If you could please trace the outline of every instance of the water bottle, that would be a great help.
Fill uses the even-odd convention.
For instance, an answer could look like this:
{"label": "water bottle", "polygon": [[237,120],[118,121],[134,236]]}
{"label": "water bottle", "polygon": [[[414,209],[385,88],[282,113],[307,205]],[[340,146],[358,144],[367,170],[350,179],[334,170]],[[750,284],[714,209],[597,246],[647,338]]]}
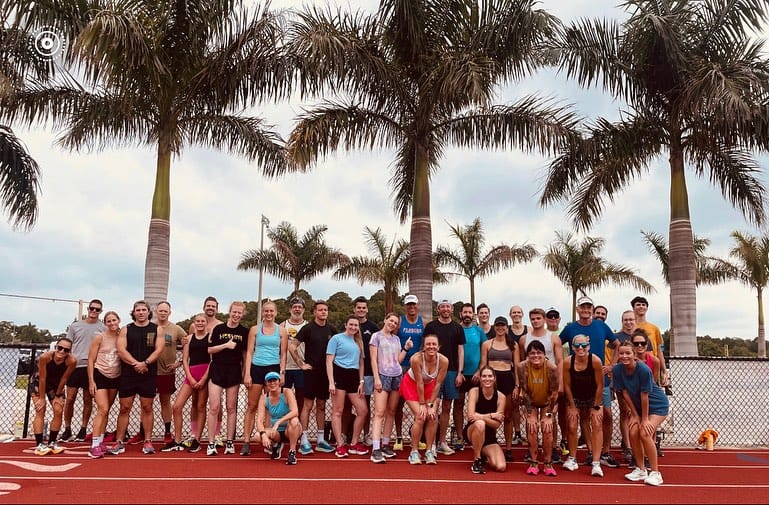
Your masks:
{"label": "water bottle", "polygon": [[323,435],[324,433],[324,440],[332,444],[335,443],[333,434],[333,431],[331,427],[331,422],[329,421],[325,421]]}

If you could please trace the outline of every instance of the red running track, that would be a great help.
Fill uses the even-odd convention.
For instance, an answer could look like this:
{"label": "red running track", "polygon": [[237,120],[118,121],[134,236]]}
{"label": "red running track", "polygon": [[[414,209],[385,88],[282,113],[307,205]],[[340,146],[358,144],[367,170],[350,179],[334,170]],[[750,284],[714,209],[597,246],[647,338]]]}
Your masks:
{"label": "red running track", "polygon": [[506,472],[475,475],[470,470],[472,452],[466,451],[450,456],[440,456],[438,466],[408,465],[406,451],[384,464],[374,465],[365,455],[339,459],[330,454],[299,456],[299,465],[286,467],[285,460],[273,461],[256,446],[251,457],[227,456],[206,457],[204,452],[142,454],[139,446],[128,446],[126,453],[97,460],[89,459],[86,445],[73,443],[60,455],[34,456],[31,441],[17,441],[0,445],[0,503],[323,503],[530,503],[769,503],[769,449],[718,449],[712,452],[689,449],[666,449],[660,464],[665,483],[658,488],[625,480],[626,468],[604,468],[605,478],[590,477],[588,466],[571,473],[559,467],[557,477],[526,476],[522,448],[515,449],[516,462],[509,465]]}

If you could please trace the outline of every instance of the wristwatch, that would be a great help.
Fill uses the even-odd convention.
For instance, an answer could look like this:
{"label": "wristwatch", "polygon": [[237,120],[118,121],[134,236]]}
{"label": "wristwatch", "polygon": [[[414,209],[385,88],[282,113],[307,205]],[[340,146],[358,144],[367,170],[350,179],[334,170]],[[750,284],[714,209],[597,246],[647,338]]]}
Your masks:
{"label": "wristwatch", "polygon": [[544,414],[546,418],[547,416],[548,418],[553,416],[553,413],[549,411]]}
{"label": "wristwatch", "polygon": [[594,408],[592,409],[598,411],[602,408],[601,407],[600,405],[595,405],[591,408]]}
{"label": "wristwatch", "polygon": [[150,363],[148,359],[144,361],[145,365],[148,366],[150,365]]}
{"label": "wristwatch", "polygon": [[427,403],[428,408],[433,408],[434,406],[435,405],[431,402],[432,403]]}

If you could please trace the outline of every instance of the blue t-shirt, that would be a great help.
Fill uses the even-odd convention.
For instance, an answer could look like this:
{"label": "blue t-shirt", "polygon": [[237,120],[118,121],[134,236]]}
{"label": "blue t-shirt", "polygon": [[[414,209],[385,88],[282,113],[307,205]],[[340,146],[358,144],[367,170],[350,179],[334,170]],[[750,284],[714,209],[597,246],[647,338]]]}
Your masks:
{"label": "blue t-shirt", "polygon": [[424,331],[424,324],[421,315],[418,315],[416,322],[412,324],[408,322],[405,315],[401,315],[398,334],[402,348],[404,346],[408,338],[411,338],[413,344],[412,348],[408,350],[404,359],[401,363],[402,366],[410,367],[410,358],[417,352],[420,351],[422,343],[422,339]]}
{"label": "blue t-shirt", "polygon": [[572,339],[577,335],[585,335],[589,337],[590,345],[590,352],[599,357],[602,363],[605,362],[605,345],[607,341],[610,343],[614,342],[617,338],[608,325],[604,322],[600,320],[594,319],[589,326],[584,326],[575,321],[567,324],[560,334],[561,341],[569,344],[571,354],[573,354],[573,348],[571,347]]}
{"label": "blue t-shirt", "polygon": [[481,344],[487,340],[486,335],[480,327],[476,325],[468,327],[463,327],[465,337],[463,375],[472,375],[479,369],[481,354]]}
{"label": "blue t-shirt", "polygon": [[641,393],[644,392],[648,393],[649,403],[649,415],[656,415],[665,416],[668,414],[669,404],[668,400],[664,392],[656,383],[653,378],[653,374],[650,368],[643,362],[636,360],[636,366],[632,373],[628,374],[626,370],[622,364],[616,364],[612,370],[613,386],[618,395],[624,390],[628,391],[635,407],[639,415],[642,415],[641,408]]}
{"label": "blue t-shirt", "polygon": [[347,369],[359,369],[360,363],[360,349],[353,338],[345,333],[340,333],[332,336],[327,345],[326,355],[334,355],[333,363],[340,367]]}

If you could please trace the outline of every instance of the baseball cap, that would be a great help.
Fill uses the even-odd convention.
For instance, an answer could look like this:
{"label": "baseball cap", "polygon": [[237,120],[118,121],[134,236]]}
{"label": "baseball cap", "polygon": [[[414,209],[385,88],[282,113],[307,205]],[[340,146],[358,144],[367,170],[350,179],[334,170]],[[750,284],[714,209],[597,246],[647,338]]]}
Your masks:
{"label": "baseball cap", "polygon": [[301,305],[303,308],[305,305],[305,304],[304,300],[300,297],[295,297],[291,299],[289,303],[289,307],[297,304]]}
{"label": "baseball cap", "polygon": [[280,376],[277,372],[271,371],[265,375],[265,382],[272,380],[280,380]]}
{"label": "baseball cap", "polygon": [[588,304],[592,306],[593,302],[591,298],[587,296],[582,296],[577,299],[577,306]]}
{"label": "baseball cap", "polygon": [[439,307],[443,305],[448,305],[453,306],[452,302],[451,302],[447,299],[441,299],[437,305]]}
{"label": "baseball cap", "polygon": [[503,325],[507,326],[508,325],[508,321],[506,317],[504,316],[497,316],[494,321],[494,326],[499,325]]}
{"label": "baseball cap", "polygon": [[420,303],[419,302],[417,296],[412,294],[410,294],[405,296],[403,301],[404,305],[411,304],[411,303],[416,304]]}
{"label": "baseball cap", "polygon": [[551,314],[555,316],[555,317],[559,317],[560,315],[559,311],[554,307],[549,307],[546,311],[546,317],[551,315]]}

